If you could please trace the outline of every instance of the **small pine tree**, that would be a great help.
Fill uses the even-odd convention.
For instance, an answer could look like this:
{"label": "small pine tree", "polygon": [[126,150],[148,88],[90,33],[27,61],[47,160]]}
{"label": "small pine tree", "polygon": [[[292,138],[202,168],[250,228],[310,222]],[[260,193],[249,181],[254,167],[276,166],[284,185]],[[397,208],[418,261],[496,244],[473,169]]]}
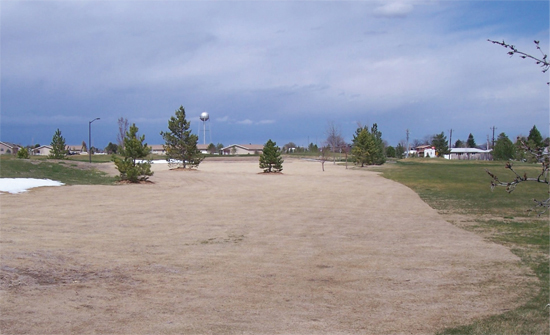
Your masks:
{"label": "small pine tree", "polygon": [[210,143],[207,148],[208,153],[213,154],[217,153],[217,151],[216,146],[212,143]]}
{"label": "small pine tree", "polygon": [[104,149],[105,152],[109,154],[116,154],[118,151],[118,145],[111,142],[109,142],[109,143]]}
{"label": "small pine tree", "polygon": [[390,145],[391,146],[386,147],[386,157],[388,157],[395,158],[396,156],[396,151],[394,147]]}
{"label": "small pine tree", "polygon": [[316,152],[315,153],[319,151],[319,149],[317,145],[312,143],[311,142],[308,146],[308,151],[312,152]]}
{"label": "small pine tree", "polygon": [[435,148],[438,157],[441,157],[445,155],[450,153],[450,151],[448,147],[448,142],[446,137],[443,132],[433,136],[431,145]]}
{"label": "small pine tree", "polygon": [[370,132],[367,126],[358,128],[353,136],[351,153],[355,160],[356,164],[361,164],[362,168],[365,164],[370,165],[382,165],[386,160],[384,145],[381,137],[381,133],[377,128],[376,122],[371,128]]}
{"label": "small pine tree", "polygon": [[27,148],[23,147],[24,148],[20,148],[17,152],[17,158],[22,159],[29,159],[30,157],[29,152]]}
{"label": "small pine tree", "polygon": [[366,126],[357,129],[352,141],[353,145],[351,152],[356,164],[360,164],[363,168],[365,164],[369,165],[373,160],[373,151],[375,144],[374,138],[368,130]]}
{"label": "small pine tree", "polygon": [[269,139],[264,146],[263,151],[259,159],[259,167],[264,170],[264,173],[281,172],[283,169],[282,165],[284,161],[281,156],[281,153],[278,147],[276,147],[276,143]]}
{"label": "small pine tree", "polygon": [[403,144],[399,143],[396,147],[395,152],[395,157],[399,159],[403,158],[405,153],[406,149]]}
{"label": "small pine tree", "polygon": [[509,160],[514,158],[516,150],[516,148],[512,142],[505,133],[499,134],[494,146],[493,151],[493,160]]}
{"label": "small pine tree", "polygon": [[63,159],[65,158],[67,154],[67,150],[64,137],[61,134],[61,130],[57,129],[52,139],[51,145],[52,149],[50,153],[49,158],[56,159]]}
{"label": "small pine tree", "polygon": [[181,165],[185,169],[188,164],[190,168],[197,167],[204,158],[203,156],[197,148],[198,136],[191,133],[190,126],[190,122],[186,120],[185,110],[181,105],[178,110],[175,111],[175,116],[172,116],[168,122],[169,131],[160,133],[165,142],[164,146],[167,161],[171,164]]}
{"label": "small pine tree", "polygon": [[123,140],[124,144],[124,148],[119,153],[124,157],[122,159],[113,155],[112,159],[120,173],[119,179],[133,182],[146,181],[148,177],[153,175],[151,168],[151,160],[144,160],[151,152],[151,148],[144,142],[145,138],[145,134],[138,138],[138,128],[133,124],[127,132]]}
{"label": "small pine tree", "polygon": [[531,143],[528,143],[534,146],[534,147],[538,148],[543,146],[543,139],[541,134],[538,130],[535,125],[534,125],[532,129],[530,131],[527,139]]}
{"label": "small pine tree", "polygon": [[382,133],[378,130],[377,125],[375,122],[371,128],[371,133],[374,138],[375,146],[373,152],[373,159],[371,164],[377,165],[381,165],[385,163],[386,162],[386,158],[383,140],[382,139]]}
{"label": "small pine tree", "polygon": [[476,148],[476,146],[477,146],[475,141],[473,135],[470,133],[467,140],[467,147],[470,148]]}

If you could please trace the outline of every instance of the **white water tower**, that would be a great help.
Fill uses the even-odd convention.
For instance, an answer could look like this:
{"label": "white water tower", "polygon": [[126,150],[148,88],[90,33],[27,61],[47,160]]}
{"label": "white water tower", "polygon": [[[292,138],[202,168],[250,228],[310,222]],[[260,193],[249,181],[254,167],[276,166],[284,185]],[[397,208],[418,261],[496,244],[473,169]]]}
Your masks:
{"label": "white water tower", "polygon": [[209,114],[206,112],[202,112],[200,116],[200,119],[203,123],[203,143],[205,146],[206,142],[206,123],[209,119]]}

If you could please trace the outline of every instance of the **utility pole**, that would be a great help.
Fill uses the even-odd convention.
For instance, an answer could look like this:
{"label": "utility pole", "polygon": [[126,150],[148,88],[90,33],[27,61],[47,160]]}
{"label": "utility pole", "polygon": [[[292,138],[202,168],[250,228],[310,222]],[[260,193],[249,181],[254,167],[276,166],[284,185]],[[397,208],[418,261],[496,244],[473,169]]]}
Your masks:
{"label": "utility pole", "polygon": [[406,133],[407,147],[406,158],[408,158],[409,154],[409,136],[410,134],[409,129],[406,129]]}
{"label": "utility pole", "polygon": [[96,118],[90,121],[89,122],[89,140],[88,147],[89,163],[91,163],[92,162],[91,157],[92,148],[91,139],[91,125],[94,121],[99,120],[100,120],[100,118]]}
{"label": "utility pole", "polygon": [[452,141],[452,135],[453,129],[450,129],[449,144],[449,159],[451,159],[452,155],[451,157]]}
{"label": "utility pole", "polygon": [[492,129],[492,148],[494,148],[495,142],[495,130],[497,129],[494,125],[493,127],[489,128]]}

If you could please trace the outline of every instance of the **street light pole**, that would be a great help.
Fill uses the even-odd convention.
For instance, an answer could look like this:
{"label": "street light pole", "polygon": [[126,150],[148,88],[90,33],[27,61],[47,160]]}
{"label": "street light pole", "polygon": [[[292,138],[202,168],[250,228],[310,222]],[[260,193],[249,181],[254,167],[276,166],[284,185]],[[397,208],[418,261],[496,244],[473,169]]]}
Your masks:
{"label": "street light pole", "polygon": [[91,164],[91,125],[94,121],[99,120],[100,120],[100,118],[96,118],[90,121],[89,122],[89,140],[88,145],[89,161]]}

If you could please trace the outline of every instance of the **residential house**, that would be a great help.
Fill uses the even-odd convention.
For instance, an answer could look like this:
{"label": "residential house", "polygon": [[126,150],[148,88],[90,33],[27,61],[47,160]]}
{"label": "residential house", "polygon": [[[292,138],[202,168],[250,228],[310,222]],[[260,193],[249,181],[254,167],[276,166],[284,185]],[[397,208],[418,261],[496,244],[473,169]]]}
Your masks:
{"label": "residential house", "polygon": [[[164,150],[164,145],[150,145],[151,151],[152,149],[152,154],[161,155],[165,155],[166,153],[165,148]],[[208,147],[208,145],[202,144],[197,144],[197,149],[203,154],[207,154],[209,153],[207,149]]]}
{"label": "residential house", "polygon": [[50,155],[51,150],[53,149],[52,146],[48,145],[43,145],[33,149],[33,154],[36,155],[46,156]]}
{"label": "residential house", "polygon": [[203,154],[210,154],[210,152],[208,152],[208,148],[209,144],[197,144],[197,149]]}
{"label": "residential house", "polygon": [[0,141],[0,154],[16,154],[20,148],[20,146],[12,143]]}
{"label": "residential house", "polygon": [[222,154],[225,155],[258,155],[262,153],[264,145],[260,144],[232,144],[221,149]]}
{"label": "residential house", "polygon": [[447,159],[470,160],[492,160],[492,149],[487,150],[476,148],[450,148],[450,154],[445,155],[446,160]]}
{"label": "residential house", "polygon": [[157,155],[165,155],[166,153],[165,148],[164,150],[164,145],[151,145],[149,146],[151,149],[151,153]]}
{"label": "residential house", "polygon": [[409,156],[415,155],[415,153],[418,157],[435,158],[436,156],[436,151],[434,147],[430,145],[422,145],[416,147],[409,151]]}
{"label": "residential house", "polygon": [[87,152],[83,150],[83,148],[82,144],[80,145],[68,145],[67,147],[67,151],[69,155],[78,155],[83,154],[81,155],[88,154]]}

